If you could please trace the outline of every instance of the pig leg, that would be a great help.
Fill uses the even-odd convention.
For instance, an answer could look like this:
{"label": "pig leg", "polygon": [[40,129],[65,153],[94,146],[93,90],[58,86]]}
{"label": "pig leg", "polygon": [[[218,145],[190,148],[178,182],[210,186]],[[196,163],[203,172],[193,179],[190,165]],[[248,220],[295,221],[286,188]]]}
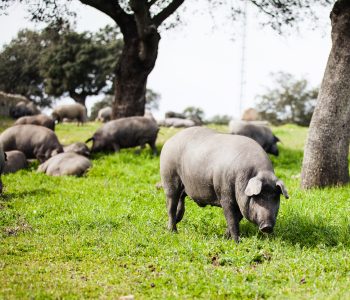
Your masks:
{"label": "pig leg", "polygon": [[115,152],[119,152],[120,151],[120,147],[117,143],[113,143],[112,145],[113,149]]}
{"label": "pig leg", "polygon": [[171,178],[171,183],[165,182],[163,182],[163,187],[166,195],[168,216],[168,228],[170,231],[177,232],[176,221],[177,208],[178,208],[179,201],[181,194],[181,182],[180,178]]}
{"label": "pig leg", "polygon": [[184,190],[183,190],[180,196],[180,198],[177,206],[176,219],[176,223],[178,223],[182,220],[185,210],[185,198],[187,195]]}
{"label": "pig leg", "polygon": [[140,154],[143,149],[145,148],[145,144],[141,144],[139,149],[135,150],[135,154]]}
{"label": "pig leg", "polygon": [[149,141],[149,144],[152,150],[154,156],[157,156],[158,152],[157,154],[157,149],[155,143],[155,141],[151,141],[150,143]]}
{"label": "pig leg", "polygon": [[34,149],[33,153],[35,157],[39,160],[40,164],[44,162],[49,158],[45,156],[47,155],[46,154],[42,146],[41,146],[38,148]]}
{"label": "pig leg", "polygon": [[236,243],[240,242],[239,241],[239,223],[242,217],[238,209],[231,199],[227,199],[226,201],[225,199],[220,201],[221,205],[223,209],[227,224],[227,235],[232,238],[233,238]]}
{"label": "pig leg", "polygon": [[141,144],[140,147],[140,151],[141,151],[145,148],[145,144]]}

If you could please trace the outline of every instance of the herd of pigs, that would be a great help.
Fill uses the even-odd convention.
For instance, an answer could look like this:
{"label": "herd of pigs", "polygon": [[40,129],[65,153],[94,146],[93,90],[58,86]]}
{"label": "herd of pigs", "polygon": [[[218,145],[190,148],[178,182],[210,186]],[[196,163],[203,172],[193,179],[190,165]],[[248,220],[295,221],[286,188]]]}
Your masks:
{"label": "herd of pigs", "polygon": [[[256,224],[263,233],[271,233],[275,225],[280,202],[280,194],[288,199],[288,194],[283,182],[275,176],[272,164],[267,154],[278,155],[277,143],[279,139],[273,134],[269,127],[240,121],[231,121],[229,125],[230,133],[221,133],[185,121],[181,127],[189,127],[178,132],[165,143],[160,155],[160,165],[161,185],[167,198],[168,228],[172,231],[177,231],[177,223],[182,220],[185,210],[185,199],[187,195],[200,206],[212,205],[222,207],[227,223],[227,236],[239,242],[239,223],[243,217]],[[153,154],[157,155],[156,141],[159,127],[165,121],[158,122],[149,114],[142,117],[132,117],[110,120],[111,108],[104,108],[99,111],[97,119],[105,123],[86,142],[79,142],[66,146],[61,145],[54,131],[56,123],[66,119],[77,120],[78,124],[86,121],[86,108],[80,104],[59,105],[52,111],[52,117],[43,114],[21,117],[13,125],[2,132],[0,136],[0,174],[13,172],[26,167],[28,159],[37,159],[40,163],[38,170],[52,176],[69,175],[82,175],[91,167],[90,152],[117,152],[121,149],[139,146],[143,149],[147,143],[151,147]],[[91,141],[92,145],[90,150],[86,144]],[[2,192],[2,184],[0,179],[0,192]]]}

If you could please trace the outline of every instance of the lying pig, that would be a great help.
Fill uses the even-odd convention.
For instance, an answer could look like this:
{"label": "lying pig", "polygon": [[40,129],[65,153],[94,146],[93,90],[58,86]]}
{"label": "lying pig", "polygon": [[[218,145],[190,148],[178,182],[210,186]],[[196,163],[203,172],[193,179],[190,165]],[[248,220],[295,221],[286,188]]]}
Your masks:
{"label": "lying pig", "polygon": [[18,150],[23,152],[27,159],[33,158],[37,158],[41,163],[53,156],[59,153],[63,152],[63,148],[59,142],[57,137],[53,131],[45,127],[36,125],[26,124],[28,125],[17,125],[6,129],[0,136],[0,144],[3,148],[4,151]]}
{"label": "lying pig", "polygon": [[14,173],[21,169],[27,168],[28,164],[25,154],[23,152],[16,150],[12,150],[14,151],[10,151],[6,152],[6,156],[7,158],[4,169],[3,173],[5,174],[10,173]]}
{"label": "lying pig", "polygon": [[252,124],[248,122],[240,121],[231,121],[229,124],[229,129],[231,134],[241,135],[249,137],[253,139],[261,145],[266,152],[274,155],[278,156],[279,152],[278,149],[277,144],[280,140],[274,135],[269,127]]}
{"label": "lying pig", "polygon": [[196,125],[194,121],[193,120],[177,118],[167,118],[165,119],[157,121],[159,126],[170,127],[178,128],[185,127],[183,128],[191,127]]}
{"label": "lying pig", "polygon": [[90,156],[90,151],[86,144],[81,142],[77,142],[63,147],[64,152],[74,152],[81,155],[88,157]]}
{"label": "lying pig", "polygon": [[83,156],[73,152],[64,152],[66,153],[61,153],[49,159],[39,166],[38,171],[46,174],[52,176],[56,176],[71,175],[80,176],[84,174],[91,166],[90,160]]}
{"label": "lying pig", "polygon": [[55,129],[55,124],[54,120],[50,117],[44,114],[37,114],[39,115],[29,116],[25,116],[18,119],[14,124],[15,125],[31,124],[36,125],[43,126],[53,130]]}
{"label": "lying pig", "polygon": [[242,136],[218,133],[208,128],[192,127],[179,132],[165,143],[160,156],[160,170],[162,185],[166,195],[169,221],[168,228],[173,231],[177,231],[176,224],[181,221],[185,210],[184,198],[188,195],[200,206],[210,205],[222,207],[227,223],[227,234],[237,242],[239,241],[239,223],[243,216],[252,222],[258,225],[260,230],[265,233],[272,232],[275,224],[280,202],[280,193],[288,199],[288,194],[283,182],[275,176],[271,161],[261,147],[252,139]]}
{"label": "lying pig", "polygon": [[153,151],[154,155],[157,155],[157,150],[155,144],[159,129],[157,123],[150,119],[145,117],[128,117],[107,122],[99,129],[94,133],[93,137],[88,139],[85,143],[93,141],[91,152],[108,151],[113,151],[117,152],[122,148],[126,148],[140,146],[143,148],[145,144],[149,144]]}

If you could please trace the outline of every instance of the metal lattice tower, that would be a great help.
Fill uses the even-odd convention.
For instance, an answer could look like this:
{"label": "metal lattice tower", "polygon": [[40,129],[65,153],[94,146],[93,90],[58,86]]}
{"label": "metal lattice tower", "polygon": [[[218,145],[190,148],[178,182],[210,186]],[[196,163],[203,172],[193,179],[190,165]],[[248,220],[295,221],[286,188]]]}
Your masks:
{"label": "metal lattice tower", "polygon": [[243,12],[242,31],[242,35],[241,54],[241,58],[240,79],[240,85],[239,106],[239,116],[243,115],[242,114],[243,102],[244,102],[245,94],[246,79],[245,78],[246,73],[245,69],[246,65],[246,46],[247,26],[247,6],[248,0],[244,0]]}

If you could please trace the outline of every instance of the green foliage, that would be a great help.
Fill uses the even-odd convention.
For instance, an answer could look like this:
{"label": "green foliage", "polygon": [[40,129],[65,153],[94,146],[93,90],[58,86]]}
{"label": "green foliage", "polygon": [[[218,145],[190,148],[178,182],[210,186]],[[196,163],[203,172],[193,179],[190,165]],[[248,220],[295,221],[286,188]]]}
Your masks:
{"label": "green foliage", "polygon": [[91,120],[95,120],[97,117],[99,110],[103,108],[108,106],[112,107],[113,100],[113,96],[111,95],[106,95],[102,100],[95,102],[91,109],[91,111],[89,119]]}
{"label": "green foliage", "polygon": [[201,108],[192,106],[189,106],[183,110],[183,114],[187,117],[185,118],[193,120],[197,123],[202,123],[204,119],[204,112]]}
{"label": "green foliage", "polygon": [[[56,29],[59,33],[56,38],[48,40],[48,45],[42,53],[41,66],[41,73],[45,80],[45,89],[48,94],[58,97],[65,95],[67,92],[75,101],[85,103],[85,98],[90,95],[96,95],[102,92],[107,93],[111,90],[114,79],[114,70],[116,65],[117,59],[121,52],[122,44],[121,40],[117,39],[119,32],[115,27],[107,26],[94,35],[88,32],[79,33],[74,32],[69,26],[65,25]],[[49,28],[48,32],[44,36],[52,36],[50,33],[56,28]]]}
{"label": "green foliage", "polygon": [[228,125],[228,124],[232,118],[231,116],[227,115],[214,115],[213,117],[206,121],[206,122],[221,125]]}
{"label": "green foliage", "polygon": [[303,79],[297,80],[290,74],[281,72],[272,75],[275,79],[275,89],[268,89],[264,95],[258,96],[259,102],[257,107],[262,119],[270,122],[275,125],[282,124],[292,123],[303,126],[308,126],[311,120],[312,114],[315,107],[318,93],[318,88],[309,88],[307,80]]}
{"label": "green foliage", "polygon": [[[331,0],[306,0],[302,1],[296,0],[281,0],[277,1],[257,0],[247,0],[253,7],[257,8],[260,14],[260,22],[264,25],[269,25],[273,28],[278,31],[285,27],[295,26],[303,20],[312,20],[314,24],[318,19],[317,6],[329,6],[335,2]],[[21,0],[19,1],[26,4],[31,18],[35,21],[49,21],[54,19],[58,20],[70,17],[75,16],[75,12],[69,9],[69,5],[70,1],[48,0],[36,1],[27,1]],[[209,0],[208,5],[211,17],[215,17],[215,12],[222,6],[227,18],[231,20],[237,20],[243,13],[243,1],[235,1],[234,3],[218,0]],[[166,0],[150,1],[144,0],[147,4],[147,13],[153,18],[161,12],[167,11],[170,7],[174,6],[178,7],[185,1],[179,0]],[[167,18],[162,28],[166,30],[174,27],[181,22],[183,16],[175,10],[173,18]],[[128,0],[116,0],[116,3],[121,6],[126,13],[131,14],[133,13],[132,7],[136,1]],[[6,11],[9,6],[17,2],[14,0],[0,0],[0,11]],[[81,3],[90,5],[94,7],[99,7],[98,2],[87,0],[80,0]],[[106,13],[113,14],[113,12],[100,9]],[[220,18],[222,19],[222,11],[219,11]],[[347,2],[338,0],[337,3]],[[111,6],[112,9],[116,7]]]}
{"label": "green foliage", "polygon": [[[303,144],[307,130],[294,125],[287,125],[272,129],[283,141],[279,158],[272,157],[276,172],[285,182],[290,194],[290,200],[282,199],[274,236],[259,234],[257,228],[246,220],[241,222],[242,242],[238,245],[224,238],[226,225],[222,210],[216,207],[201,208],[187,198],[185,215],[178,227],[179,233],[174,235],[166,230],[167,217],[164,192],[155,188],[155,183],[159,181],[159,157],[153,158],[148,147],[138,155],[132,150],[122,150],[120,154],[96,155],[92,157],[93,167],[85,177],[49,177],[34,171],[37,165],[33,165],[27,170],[3,176],[5,189],[0,201],[0,299],[84,298],[117,299],[123,295],[133,294],[138,299],[348,299],[350,279],[349,186],[316,190],[300,191],[298,175],[301,165]],[[60,140],[65,143],[81,141],[90,136],[101,124],[89,123],[84,126],[78,127],[72,124],[57,124],[57,132]],[[168,138],[181,129],[162,128],[158,140],[158,148]],[[221,131],[227,131],[227,126],[220,126]]]}
{"label": "green foliage", "polygon": [[40,64],[40,54],[44,46],[41,42],[41,36],[39,32],[28,30],[21,30],[17,35],[8,45],[5,45],[0,53],[0,90],[8,93],[24,95],[36,104],[40,106],[46,106],[50,104],[52,100],[52,98],[45,94],[43,87],[43,78],[40,73],[39,62]]}
{"label": "green foliage", "polygon": [[87,96],[102,93],[109,93],[113,89],[114,71],[122,46],[119,32],[115,27],[107,26],[94,34],[88,32],[78,33],[71,29],[67,22],[52,24],[40,32],[25,30],[19,32],[17,37],[8,45],[6,45],[0,55],[0,90],[10,93],[22,94],[41,106],[49,106],[54,97],[58,97],[70,95],[76,101],[84,103]]}
{"label": "green foliage", "polygon": [[145,105],[146,110],[153,111],[158,110],[159,108],[159,103],[161,99],[161,95],[151,89],[146,89],[146,107]]}

